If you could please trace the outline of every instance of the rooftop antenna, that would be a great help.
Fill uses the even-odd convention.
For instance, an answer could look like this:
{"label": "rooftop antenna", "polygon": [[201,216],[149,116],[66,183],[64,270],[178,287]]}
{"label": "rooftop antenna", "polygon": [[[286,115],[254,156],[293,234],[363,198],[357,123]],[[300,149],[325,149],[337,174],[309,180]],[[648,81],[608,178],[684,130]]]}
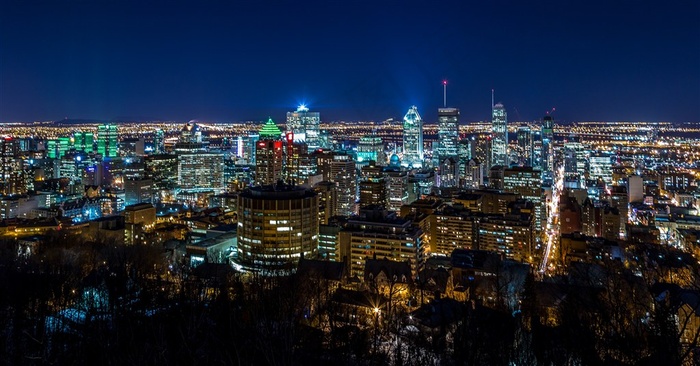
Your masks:
{"label": "rooftop antenna", "polygon": [[447,80],[443,80],[443,107],[446,108],[446,90]]}
{"label": "rooftop antenna", "polygon": [[494,104],[494,90],[492,87],[491,93],[492,91],[491,95],[492,93],[491,97],[492,95],[491,105],[493,110]]}

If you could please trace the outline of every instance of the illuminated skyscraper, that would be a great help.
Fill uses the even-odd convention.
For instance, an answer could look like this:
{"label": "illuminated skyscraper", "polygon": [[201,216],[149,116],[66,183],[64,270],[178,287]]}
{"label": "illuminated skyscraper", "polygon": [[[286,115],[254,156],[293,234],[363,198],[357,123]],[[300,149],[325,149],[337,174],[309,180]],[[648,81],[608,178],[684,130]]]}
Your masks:
{"label": "illuminated skyscraper", "polygon": [[533,137],[532,132],[529,126],[520,126],[517,131],[518,153],[518,162],[525,166],[532,166],[533,158]]}
{"label": "illuminated skyscraper", "polygon": [[282,132],[272,120],[270,118],[260,131],[259,135],[259,139],[256,143],[255,152],[255,174],[255,185],[269,185],[276,184],[278,180],[282,179],[284,156],[283,143],[281,139]]}
{"label": "illuminated skyscraper", "polygon": [[324,153],[316,155],[318,164],[318,173],[323,175],[323,180],[335,183],[337,188],[337,199],[338,203],[335,215],[349,216],[356,213],[356,209],[355,204],[357,196],[357,177],[355,163],[350,155],[342,153],[334,153],[328,154]]}
{"label": "illuminated skyscraper", "polygon": [[536,231],[541,231],[545,223],[545,211],[543,195],[541,187],[542,178],[540,170],[530,167],[513,167],[504,169],[503,174],[503,187],[504,191],[517,194],[522,198],[532,202],[534,206],[534,223]]}
{"label": "illuminated skyscraper", "polygon": [[541,168],[545,176],[545,180],[550,179],[551,181],[551,174],[553,170],[553,158],[552,154],[553,132],[553,121],[551,116],[548,115],[543,118],[542,131],[541,135],[542,139]]}
{"label": "illuminated skyscraper", "polygon": [[404,116],[403,129],[403,154],[402,165],[405,166],[419,168],[423,166],[423,122],[421,117],[419,114],[416,106],[412,106]]}
{"label": "illuminated skyscraper", "polygon": [[456,157],[458,154],[458,150],[459,134],[458,129],[459,109],[455,108],[438,108],[438,140],[439,145],[436,154],[440,161],[441,161],[448,157]]}
{"label": "illuminated skyscraper", "polygon": [[508,141],[507,114],[505,108],[502,103],[498,103],[493,106],[492,113],[492,131],[493,135],[491,143],[491,166],[499,165],[504,166],[508,166],[508,159],[507,155]]}
{"label": "illuminated skyscraper", "polygon": [[318,196],[314,191],[294,186],[276,184],[250,188],[238,196],[237,210],[238,216],[238,257],[234,265],[240,270],[261,270],[265,273],[290,270],[295,267],[301,257],[311,258],[315,255],[318,248],[319,220],[318,214],[319,206]]}
{"label": "illuminated skyscraper", "polygon": [[320,134],[320,112],[310,112],[308,108],[303,104],[301,104],[296,111],[287,113],[287,131],[293,133],[295,142],[306,143],[309,151],[317,150],[320,146],[319,136]]}
{"label": "illuminated skyscraper", "polygon": [[23,177],[22,160],[19,155],[19,141],[11,137],[7,136],[0,139],[0,193],[7,195],[18,194],[22,194],[26,193],[26,187],[23,183]]}
{"label": "illuminated skyscraper", "polygon": [[74,148],[78,151],[89,152],[93,152],[94,136],[92,132],[76,132],[73,136],[73,144]]}
{"label": "illuminated skyscraper", "polygon": [[161,154],[165,153],[164,142],[164,131],[161,129],[157,129],[154,131],[153,144],[153,152],[156,154]]}
{"label": "illuminated skyscraper", "polygon": [[97,144],[97,152],[103,156],[101,157],[117,157],[118,145],[118,130],[116,125],[98,125]]}
{"label": "illuminated skyscraper", "polygon": [[360,138],[357,149],[357,159],[358,163],[366,163],[370,161],[375,161],[379,165],[386,166],[387,160],[384,150],[384,145],[381,137],[375,136],[364,136]]}

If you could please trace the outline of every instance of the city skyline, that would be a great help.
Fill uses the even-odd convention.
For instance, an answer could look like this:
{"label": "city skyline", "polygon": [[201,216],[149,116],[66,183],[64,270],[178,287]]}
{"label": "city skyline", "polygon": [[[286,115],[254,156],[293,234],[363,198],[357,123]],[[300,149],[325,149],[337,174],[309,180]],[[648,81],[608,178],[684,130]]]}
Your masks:
{"label": "city skyline", "polygon": [[[646,121],[695,122],[700,120],[700,69],[700,46],[697,23],[700,4],[695,2],[614,4],[595,3],[582,6],[553,3],[529,4],[463,4],[449,1],[432,7],[421,3],[341,3],[227,4],[214,2],[191,8],[187,3],[139,6],[134,3],[34,2],[7,2],[0,6],[0,122],[71,119],[91,119],[244,121],[282,115],[295,105],[305,103],[324,114],[324,120],[379,120],[398,117],[409,105],[416,105],[428,121],[435,121],[443,103],[442,80],[448,80],[447,106],[459,108],[464,121],[489,120],[489,90],[496,89],[496,101],[505,103],[512,120],[528,121],[541,118],[551,107],[556,107],[558,121]],[[405,25],[401,19],[413,19],[414,24]]]}

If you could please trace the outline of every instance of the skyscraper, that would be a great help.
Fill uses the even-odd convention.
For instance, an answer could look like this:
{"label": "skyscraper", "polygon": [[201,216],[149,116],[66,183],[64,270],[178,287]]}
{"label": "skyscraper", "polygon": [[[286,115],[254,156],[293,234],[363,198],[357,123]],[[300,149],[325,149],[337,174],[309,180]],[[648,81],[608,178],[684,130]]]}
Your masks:
{"label": "skyscraper", "polygon": [[419,114],[416,106],[411,106],[406,114],[405,114],[403,122],[403,154],[402,165],[406,166],[419,168],[423,166],[423,122],[421,117]]}
{"label": "skyscraper", "polygon": [[22,160],[19,155],[20,152],[18,140],[8,136],[7,136],[0,139],[0,193],[7,195],[18,194],[24,194],[26,191],[26,187],[23,183],[23,177]]}
{"label": "skyscraper", "polygon": [[320,145],[319,137],[320,133],[320,112],[310,112],[308,108],[303,104],[301,104],[296,111],[287,113],[287,131],[293,133],[294,138],[294,142],[306,143],[308,150],[311,151],[318,149]]}
{"label": "skyscraper", "polygon": [[256,185],[271,185],[277,183],[278,180],[282,179],[282,174],[284,158],[283,143],[280,138],[282,134],[280,130],[272,120],[270,118],[260,131],[258,140],[255,146],[255,174],[256,172],[255,181]]}
{"label": "skyscraper", "polygon": [[384,149],[384,145],[381,137],[375,136],[362,136],[359,141],[357,149],[357,159],[358,163],[366,163],[370,161],[375,161],[379,165],[386,165],[387,161]]}
{"label": "skyscraper", "polygon": [[503,176],[503,188],[506,192],[518,194],[520,198],[522,198],[532,202],[534,206],[534,222],[536,231],[541,231],[545,223],[545,208],[543,202],[543,195],[541,187],[542,178],[540,170],[530,167],[514,167],[504,169]]}
{"label": "skyscraper", "polygon": [[502,103],[498,103],[493,106],[492,113],[492,132],[493,134],[491,150],[491,166],[499,165],[504,166],[508,166],[508,159],[507,155],[508,141],[507,114],[505,108]]}
{"label": "skyscraper", "polygon": [[295,267],[301,257],[312,258],[316,253],[318,245],[319,223],[318,212],[319,208],[318,195],[313,191],[304,188],[280,184],[249,188],[238,196],[237,210],[238,216],[238,257],[235,262],[237,267],[242,270],[285,271]]}
{"label": "skyscraper", "polygon": [[541,164],[541,168],[545,177],[545,181],[551,181],[552,177],[553,165],[552,146],[553,142],[553,120],[551,116],[547,115],[543,119],[541,136],[542,140]]}
{"label": "skyscraper", "polygon": [[529,126],[520,126],[517,131],[518,155],[518,160],[519,164],[526,166],[533,166],[533,137],[532,132]]}
{"label": "skyscraper", "polygon": [[438,108],[438,139],[437,160],[441,161],[449,157],[456,157],[458,153],[459,132],[458,129],[459,109],[455,108]]}
{"label": "skyscraper", "polygon": [[164,131],[161,129],[157,129],[154,131],[153,144],[153,150],[155,154],[162,154],[165,152],[164,143]]}
{"label": "skyscraper", "polygon": [[98,126],[97,143],[97,152],[103,156],[101,157],[117,157],[118,133],[117,125],[113,125],[102,125]]}

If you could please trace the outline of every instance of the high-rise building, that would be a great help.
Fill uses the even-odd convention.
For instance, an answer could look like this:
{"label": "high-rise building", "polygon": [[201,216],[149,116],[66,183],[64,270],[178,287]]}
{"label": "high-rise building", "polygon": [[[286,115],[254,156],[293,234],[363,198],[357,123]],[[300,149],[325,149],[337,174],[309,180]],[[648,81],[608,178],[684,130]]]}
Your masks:
{"label": "high-rise building", "polygon": [[607,186],[612,185],[612,155],[603,151],[598,153],[592,154],[589,158],[589,178],[595,180],[599,178],[603,180]]}
{"label": "high-rise building", "polygon": [[371,161],[375,161],[379,165],[386,165],[387,161],[386,155],[384,151],[384,145],[381,137],[375,136],[364,136],[360,138],[357,149],[357,159],[358,163],[365,163]]}
{"label": "high-rise building", "polygon": [[22,194],[26,193],[26,185],[24,184],[22,160],[20,156],[20,152],[18,140],[11,137],[7,136],[0,139],[0,193],[7,195],[18,194]]}
{"label": "high-rise building", "polygon": [[144,157],[144,177],[153,180],[154,191],[167,191],[176,188],[178,181],[178,159],[176,155],[161,154],[157,154]]}
{"label": "high-rise building", "polygon": [[553,152],[553,143],[554,139],[553,130],[553,120],[551,116],[548,115],[543,118],[541,137],[541,152],[540,157],[541,165],[541,169],[545,177],[544,179],[545,183],[551,184],[552,177],[552,173],[554,169]]}
{"label": "high-rise building", "polygon": [[517,131],[518,155],[518,164],[525,166],[533,166],[533,146],[534,148],[533,139],[533,135],[531,130],[529,126],[520,126]]}
{"label": "high-rise building", "polygon": [[359,203],[360,207],[364,206],[373,205],[381,206],[384,210],[386,208],[387,198],[387,185],[385,179],[381,178],[369,178],[361,181],[359,185]]}
{"label": "high-rise building", "polygon": [[503,255],[507,258],[523,262],[530,262],[534,253],[535,245],[533,223],[529,215],[507,215],[499,216],[493,215],[480,220],[478,227],[478,249],[497,252]]}
{"label": "high-rise building", "polygon": [[153,199],[153,179],[129,179],[124,182],[125,198],[125,205],[133,205],[141,203],[152,203]]}
{"label": "high-rise building", "polygon": [[492,113],[492,130],[491,153],[491,165],[489,168],[496,165],[507,166],[509,162],[507,153],[508,145],[507,113],[503,104],[498,103],[493,106]]}
{"label": "high-rise building", "polygon": [[210,189],[216,191],[221,191],[225,188],[224,181],[224,153],[200,151],[202,152],[178,154],[178,184],[180,188],[184,190],[201,189]]}
{"label": "high-rise building", "polygon": [[461,209],[457,206],[444,205],[434,212],[429,216],[430,224],[430,251],[431,255],[440,255],[449,256],[456,249],[474,249],[476,245],[476,241],[478,224],[478,217],[475,217],[473,212],[465,208]]}
{"label": "high-rise building", "polygon": [[298,142],[305,143],[309,151],[317,150],[320,146],[319,136],[320,137],[320,112],[310,112],[308,108],[303,104],[298,107],[296,111],[287,113],[287,131],[293,133],[294,138],[294,142]]}
{"label": "high-rise building", "polygon": [[453,188],[459,186],[459,162],[457,156],[449,156],[441,159],[439,165],[439,177],[438,175],[439,182],[438,186],[442,188]]}
{"label": "high-rise building", "polygon": [[448,157],[456,157],[458,154],[459,130],[459,109],[455,108],[438,108],[438,139],[437,158],[441,161]]}
{"label": "high-rise building", "polygon": [[460,179],[460,186],[464,188],[473,189],[480,188],[483,184],[483,164],[477,159],[472,158],[465,163],[463,167],[463,175]]}
{"label": "high-rise building", "polygon": [[413,168],[419,168],[423,166],[423,122],[416,106],[412,106],[405,115],[403,121],[403,154],[402,165]]}
{"label": "high-rise building", "polygon": [[94,142],[94,136],[92,132],[87,132],[81,131],[83,132],[78,132],[74,133],[73,138],[73,146],[77,151],[84,152],[88,153],[93,151],[94,147],[93,148]]}
{"label": "high-rise building", "polygon": [[322,153],[317,155],[318,173],[323,175],[323,180],[335,183],[337,188],[337,196],[338,202],[336,215],[343,216],[348,216],[353,215],[356,211],[355,203],[357,195],[357,174],[354,160],[350,155],[343,153]]}
{"label": "high-rise building", "polygon": [[335,216],[337,212],[338,199],[337,196],[337,188],[335,183],[327,181],[323,181],[314,185],[313,189],[318,194],[319,210],[319,222],[322,224],[329,224],[331,218]]}
{"label": "high-rise building", "polygon": [[369,206],[361,210],[360,214],[349,219],[345,228],[341,230],[338,236],[338,246],[336,256],[337,260],[344,260],[350,269],[350,275],[362,278],[366,260],[375,256],[401,262],[409,262],[415,275],[424,258],[425,235],[421,229],[413,225],[411,221],[399,218],[393,213],[389,213],[377,206]]}
{"label": "high-rise building", "polygon": [[284,156],[283,143],[281,139],[282,132],[272,120],[270,118],[260,131],[259,135],[259,139],[256,143],[255,154],[255,185],[270,185],[275,184],[283,178],[283,170]]}
{"label": "high-rise building", "polygon": [[181,130],[177,143],[175,145],[175,152],[179,154],[182,153],[191,153],[206,150],[206,143],[203,138],[202,134],[201,127],[191,120],[190,122],[186,123]]}
{"label": "high-rise building", "polygon": [[156,154],[161,154],[165,153],[165,147],[164,143],[165,139],[164,131],[161,129],[157,129],[154,131],[153,142],[153,152]]}
{"label": "high-rise building", "polygon": [[545,221],[545,213],[543,201],[543,194],[541,186],[542,182],[541,171],[530,167],[513,167],[504,169],[503,174],[503,187],[504,191],[517,194],[521,198],[525,199],[532,202],[534,206],[534,226],[537,231],[541,231]]}
{"label": "high-rise building", "polygon": [[104,157],[117,157],[118,153],[118,129],[116,125],[107,124],[109,125],[98,125],[97,142],[97,152]]}
{"label": "high-rise building", "polygon": [[313,258],[318,248],[319,225],[318,216],[318,196],[313,190],[282,184],[277,184],[250,188],[239,194],[237,207],[238,217],[238,258],[235,264],[239,269],[269,273],[294,269],[300,257]]}
{"label": "high-rise building", "polygon": [[576,141],[569,141],[564,144],[564,158],[565,174],[567,178],[570,178],[570,181],[574,182],[575,188],[586,188],[586,177],[589,173],[587,165],[588,157],[588,153],[586,146]]}
{"label": "high-rise building", "polygon": [[395,212],[400,212],[401,206],[402,206],[408,203],[408,173],[404,170],[402,170],[398,167],[388,167],[384,169],[384,173],[387,180],[387,210]]}
{"label": "high-rise building", "polygon": [[284,177],[287,184],[298,185],[306,184],[311,176],[315,175],[317,171],[316,161],[309,152],[305,143],[298,142],[294,142],[293,134],[291,132],[287,132],[285,141],[286,147],[286,154],[284,168]]}

